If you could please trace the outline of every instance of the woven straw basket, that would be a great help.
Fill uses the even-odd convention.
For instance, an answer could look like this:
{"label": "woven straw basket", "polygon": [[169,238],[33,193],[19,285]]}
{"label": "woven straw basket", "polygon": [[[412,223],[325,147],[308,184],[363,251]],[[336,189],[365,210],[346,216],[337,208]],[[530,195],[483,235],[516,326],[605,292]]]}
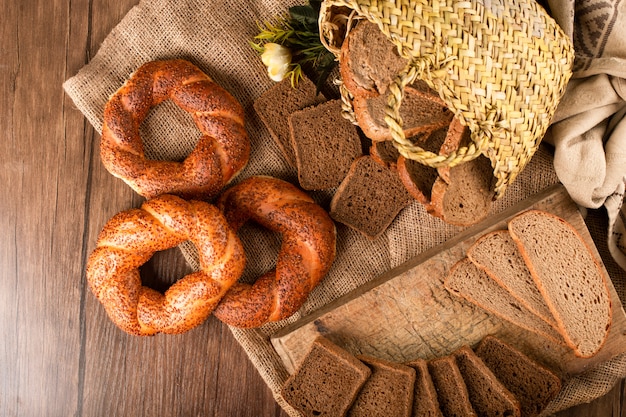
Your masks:
{"label": "woven straw basket", "polygon": [[[496,198],[500,196],[532,157],[546,131],[571,75],[574,54],[571,42],[554,20],[533,0],[375,0],[324,0],[320,13],[320,36],[326,47],[338,57],[341,45],[355,19],[366,19],[378,25],[380,29],[397,47],[400,55],[410,62],[391,84],[386,118],[396,147],[403,156],[433,167],[457,165],[483,154],[490,159],[497,182],[495,186]],[[450,109],[471,132],[472,143],[447,156],[425,151],[405,138],[399,113],[403,89],[417,79],[422,79],[441,96]],[[347,90],[342,88],[345,103],[350,103]]]}

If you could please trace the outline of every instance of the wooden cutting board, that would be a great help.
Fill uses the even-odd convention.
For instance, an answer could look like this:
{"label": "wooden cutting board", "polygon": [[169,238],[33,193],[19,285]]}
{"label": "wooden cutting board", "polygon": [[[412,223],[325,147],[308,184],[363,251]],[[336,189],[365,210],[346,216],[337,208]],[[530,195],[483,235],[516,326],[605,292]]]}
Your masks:
{"label": "wooden cutting board", "polygon": [[612,300],[613,320],[608,338],[602,349],[592,358],[583,359],[575,356],[571,350],[500,319],[450,294],[443,286],[443,280],[452,266],[463,257],[471,244],[488,231],[506,228],[507,221],[518,213],[531,208],[545,210],[563,218],[573,225],[589,245],[597,259],[601,259],[578,209],[561,185],[546,190],[474,227],[467,229],[449,241],[420,255],[306,317],[282,329],[271,337],[271,342],[291,374],[307,352],[313,340],[319,335],[323,335],[354,354],[366,354],[389,360],[401,362],[417,358],[429,359],[445,355],[464,345],[473,346],[488,334],[496,335],[565,377],[581,372],[626,351],[626,316],[613,286],[609,278],[609,289]]}

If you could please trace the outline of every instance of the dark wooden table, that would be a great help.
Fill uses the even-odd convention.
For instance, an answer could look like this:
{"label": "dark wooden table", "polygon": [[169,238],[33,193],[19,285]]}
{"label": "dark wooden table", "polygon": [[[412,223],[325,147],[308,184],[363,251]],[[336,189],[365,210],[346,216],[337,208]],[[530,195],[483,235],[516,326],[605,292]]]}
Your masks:
{"label": "dark wooden table", "polygon": [[[182,336],[130,337],[112,325],[86,285],[84,272],[87,257],[103,224],[118,211],[139,205],[141,200],[130,188],[106,172],[98,157],[99,136],[62,90],[62,83],[89,61],[105,37],[138,0],[20,1],[3,1],[1,9],[0,94],[0,182],[3,192],[0,201],[0,390],[0,416],[286,416],[230,331],[214,318]],[[157,255],[142,270],[144,281],[156,288],[164,288],[187,271],[187,265],[175,249]],[[626,392],[623,381],[603,398],[562,413],[558,417],[624,416]]]}

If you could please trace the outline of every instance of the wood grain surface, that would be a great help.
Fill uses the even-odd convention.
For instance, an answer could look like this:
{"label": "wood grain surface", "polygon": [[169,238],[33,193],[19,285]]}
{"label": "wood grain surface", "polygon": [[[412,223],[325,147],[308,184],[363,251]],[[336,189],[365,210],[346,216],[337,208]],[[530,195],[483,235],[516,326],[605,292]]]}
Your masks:
{"label": "wood grain surface", "polygon": [[[85,283],[85,261],[103,224],[118,211],[138,206],[141,200],[130,188],[107,173],[98,159],[99,136],[64,93],[61,84],[90,60],[106,36],[138,0],[105,1],[101,0],[34,0],[18,1],[1,1],[0,58],[0,182],[2,189],[0,210],[0,416],[90,416],[286,416],[230,331],[213,317],[186,335],[143,338],[128,336],[113,326]],[[163,288],[187,271],[186,263],[175,249],[159,254],[142,269],[145,282],[157,288]],[[558,417],[623,416],[626,393],[623,381],[603,398],[561,413]]]}
{"label": "wood grain surface", "polygon": [[405,362],[419,358],[427,360],[447,355],[465,345],[474,346],[487,335],[494,335],[518,348],[558,374],[565,380],[626,352],[626,317],[619,298],[602,264],[602,269],[608,280],[608,290],[611,301],[611,329],[601,349],[590,358],[578,358],[571,348],[540,335],[527,331],[449,293],[443,283],[451,268],[466,255],[468,248],[482,236],[494,230],[505,230],[509,220],[523,211],[534,209],[546,211],[562,218],[575,228],[601,265],[602,261],[578,208],[560,184],[541,192],[465,231],[441,245],[423,253],[309,315],[278,331],[271,339],[289,372],[293,372],[305,356],[314,340],[321,334],[354,354],[370,355],[397,362]]}

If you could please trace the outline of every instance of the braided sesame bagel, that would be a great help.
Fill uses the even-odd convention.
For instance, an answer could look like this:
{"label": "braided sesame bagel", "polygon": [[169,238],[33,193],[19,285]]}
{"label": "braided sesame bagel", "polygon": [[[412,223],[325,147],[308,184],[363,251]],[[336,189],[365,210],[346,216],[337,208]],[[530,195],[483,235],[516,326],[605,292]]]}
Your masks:
{"label": "braided sesame bagel", "polygon": [[245,328],[258,327],[268,322],[273,322],[289,317],[299,309],[312,291],[328,272],[335,258],[336,242],[336,234],[335,225],[325,210],[314,202],[308,195],[290,183],[271,177],[258,176],[249,178],[225,191],[220,197],[217,203],[233,229],[237,230],[249,220],[280,234],[282,241],[274,270],[268,272],[256,280],[254,284],[236,283],[224,297],[213,313],[217,318],[230,325]]}
{"label": "braided sesame bagel", "polygon": [[[162,194],[173,194],[186,198],[209,199],[215,197],[228,182],[248,163],[250,144],[244,125],[244,111],[236,99],[193,64],[184,60],[166,60],[149,62],[141,66],[109,100],[105,106],[103,128],[100,148],[102,161],[107,170],[124,181],[143,197],[152,198]],[[168,99],[189,113],[202,134],[194,150],[181,162],[146,159],[139,129],[142,122],[147,116],[150,109]]]}
{"label": "braided sesame bagel", "polygon": [[[152,335],[158,333],[183,333],[202,323],[210,314],[225,293],[239,278],[245,267],[245,254],[241,242],[224,217],[216,207],[205,202],[184,200],[172,195],[163,195],[146,202],[139,208],[120,212],[108,221],[99,235],[96,248],[89,256],[86,275],[91,290],[102,304],[111,320],[125,332],[135,335]],[[195,246],[199,254],[200,271],[192,273],[180,279],[168,288],[164,294],[142,285],[139,267],[149,260],[155,252],[174,247],[189,239]]]}

